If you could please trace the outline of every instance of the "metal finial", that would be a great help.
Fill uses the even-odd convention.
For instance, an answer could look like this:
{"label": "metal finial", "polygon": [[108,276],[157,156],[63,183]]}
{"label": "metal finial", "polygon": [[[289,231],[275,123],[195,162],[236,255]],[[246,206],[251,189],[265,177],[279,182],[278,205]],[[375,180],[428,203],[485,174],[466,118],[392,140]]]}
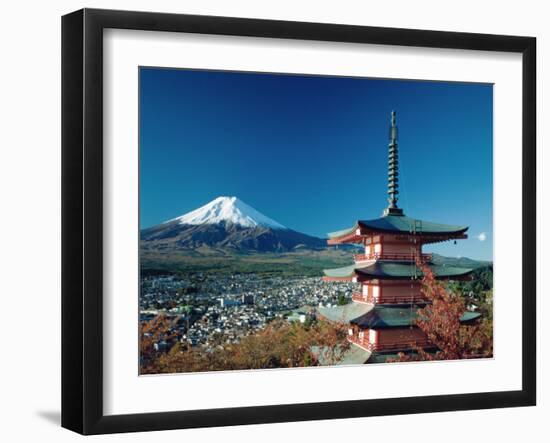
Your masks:
{"label": "metal finial", "polygon": [[384,215],[403,215],[403,210],[397,207],[398,193],[399,195],[398,186],[398,130],[396,122],[396,111],[391,111],[391,122],[389,132],[388,159],[388,207],[384,210]]}

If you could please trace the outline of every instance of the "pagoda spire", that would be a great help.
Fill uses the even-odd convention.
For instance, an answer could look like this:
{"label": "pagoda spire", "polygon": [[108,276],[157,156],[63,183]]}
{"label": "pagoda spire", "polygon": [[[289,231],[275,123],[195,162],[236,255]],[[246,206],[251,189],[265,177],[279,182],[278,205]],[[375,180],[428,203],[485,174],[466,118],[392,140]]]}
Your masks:
{"label": "pagoda spire", "polygon": [[389,133],[388,158],[388,206],[384,211],[383,215],[403,215],[403,210],[397,207],[398,193],[398,129],[396,123],[396,111],[391,111],[391,123]]}

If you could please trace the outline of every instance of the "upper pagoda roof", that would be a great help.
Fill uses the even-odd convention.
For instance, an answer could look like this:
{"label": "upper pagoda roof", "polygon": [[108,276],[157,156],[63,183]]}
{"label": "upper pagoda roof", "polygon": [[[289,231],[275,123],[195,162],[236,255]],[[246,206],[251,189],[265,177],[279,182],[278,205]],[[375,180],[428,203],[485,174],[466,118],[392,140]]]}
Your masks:
{"label": "upper pagoda roof", "polygon": [[358,229],[361,235],[366,235],[378,233],[390,233],[422,235],[451,236],[464,234],[468,227],[463,225],[451,225],[422,220],[409,217],[405,215],[387,215],[376,219],[366,220],[359,220],[350,228],[334,232],[328,234],[329,240],[346,242],[347,241],[353,241],[353,239],[346,239],[346,237],[356,234]]}
{"label": "upper pagoda roof", "polygon": [[[365,266],[364,264],[354,264],[340,268],[326,269],[324,273],[326,277],[338,279],[343,279],[357,277],[365,277],[368,279],[410,279],[415,277],[422,278],[423,274],[421,270],[415,263],[407,262],[398,262],[376,261]],[[437,278],[449,278],[466,276],[472,272],[474,269],[452,266],[429,264],[430,268]]]}
{"label": "upper pagoda roof", "polygon": [[[321,315],[329,320],[344,324],[351,323],[365,329],[380,329],[406,327],[414,324],[418,316],[418,306],[409,307],[397,306],[393,307],[387,306],[379,306],[365,305],[361,308],[355,308],[351,305],[362,305],[358,303],[351,303],[347,305],[328,308],[318,308]],[[461,318],[461,322],[467,323],[479,318],[482,314],[475,312],[465,312]]]}

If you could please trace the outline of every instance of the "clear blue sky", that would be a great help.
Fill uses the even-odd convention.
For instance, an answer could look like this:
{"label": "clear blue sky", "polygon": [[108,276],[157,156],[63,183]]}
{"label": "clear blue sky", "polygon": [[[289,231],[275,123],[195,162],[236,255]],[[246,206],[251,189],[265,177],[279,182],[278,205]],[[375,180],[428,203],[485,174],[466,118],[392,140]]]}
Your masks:
{"label": "clear blue sky", "polygon": [[[468,240],[432,245],[427,249],[450,256],[464,256],[480,259],[492,259],[492,183],[493,179],[492,152],[493,89],[491,84],[482,84],[203,71],[149,68],[140,68],[140,222],[142,228],[168,220],[198,207],[221,195],[236,196],[259,211],[290,228],[323,238],[329,232],[349,227],[358,219],[377,218],[386,206],[388,128],[390,112],[396,109],[399,132],[400,170],[400,196],[398,204],[409,216],[435,222],[470,225]],[[477,238],[484,232],[485,240]]]}

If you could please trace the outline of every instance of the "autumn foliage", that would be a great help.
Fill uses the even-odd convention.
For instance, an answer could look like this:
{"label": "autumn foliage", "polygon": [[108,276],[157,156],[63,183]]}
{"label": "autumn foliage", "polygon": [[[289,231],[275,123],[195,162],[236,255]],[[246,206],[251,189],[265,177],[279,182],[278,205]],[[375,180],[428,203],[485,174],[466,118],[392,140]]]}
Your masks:
{"label": "autumn foliage", "polygon": [[422,270],[424,276],[422,282],[422,291],[425,297],[429,302],[426,306],[418,310],[418,319],[416,324],[426,335],[430,341],[437,348],[437,352],[428,352],[418,347],[413,354],[399,354],[398,358],[390,361],[433,360],[449,360],[493,357],[493,343],[492,322],[488,319],[479,319],[476,324],[470,325],[462,324],[460,320],[462,316],[466,311],[466,303],[464,298],[461,294],[451,291],[444,283],[437,281],[430,267],[419,261],[418,265]]}
{"label": "autumn foliage", "polygon": [[[350,347],[350,342],[346,340],[347,330],[346,326],[319,319],[308,320],[305,324],[280,319],[270,322],[265,328],[254,334],[243,337],[237,342],[229,341],[222,334],[209,340],[208,346],[191,346],[185,341],[178,341],[172,318],[160,314],[150,321],[142,323],[140,342],[140,365],[142,374],[153,374],[166,373],[302,367],[337,364]],[[429,266],[418,262],[423,274],[422,291],[428,303],[418,310],[416,325],[427,337],[433,347],[427,350],[419,347],[408,353],[399,353],[397,357],[385,360],[389,362],[429,360],[450,360],[493,357],[493,333],[492,316],[485,315],[473,324],[463,324],[460,319],[467,310],[467,301],[471,300],[455,286],[437,280]],[[491,303],[481,307],[480,312],[486,308],[492,310]],[[164,343],[167,349],[158,349],[158,343]],[[486,291],[484,297],[492,291]]]}
{"label": "autumn foliage", "polygon": [[346,332],[344,327],[320,320],[313,321],[306,324],[290,323],[284,320],[273,321],[257,334],[244,337],[237,343],[225,343],[221,337],[218,343],[210,343],[208,348],[191,347],[184,343],[177,342],[168,352],[156,352],[153,344],[161,339],[173,339],[167,331],[170,323],[163,315],[158,317],[142,325],[141,356],[141,374],[147,374],[250,369],[285,368],[321,365],[321,357],[324,364],[335,364],[350,345],[345,339]]}

